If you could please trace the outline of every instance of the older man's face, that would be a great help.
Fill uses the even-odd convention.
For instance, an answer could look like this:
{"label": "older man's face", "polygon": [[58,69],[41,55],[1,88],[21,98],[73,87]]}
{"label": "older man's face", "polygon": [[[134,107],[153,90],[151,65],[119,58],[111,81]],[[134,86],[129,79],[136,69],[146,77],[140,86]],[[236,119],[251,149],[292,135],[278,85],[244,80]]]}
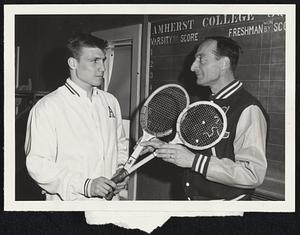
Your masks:
{"label": "older man's face", "polygon": [[192,71],[196,74],[197,80],[198,81],[196,81],[198,85],[207,86],[212,86],[216,84],[220,78],[221,64],[220,60],[217,59],[215,55],[217,43],[215,40],[207,40],[209,41],[204,41],[199,47],[195,55],[195,59],[192,65],[191,66],[191,71]]}

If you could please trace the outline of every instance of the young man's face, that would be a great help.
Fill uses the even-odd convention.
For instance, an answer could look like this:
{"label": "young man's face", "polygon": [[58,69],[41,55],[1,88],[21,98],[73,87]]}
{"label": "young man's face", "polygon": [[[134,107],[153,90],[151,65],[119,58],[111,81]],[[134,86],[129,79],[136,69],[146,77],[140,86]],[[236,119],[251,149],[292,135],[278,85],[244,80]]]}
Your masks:
{"label": "young man's face", "polygon": [[209,41],[204,41],[199,47],[195,55],[195,59],[192,65],[191,66],[191,71],[193,71],[196,75],[197,79],[196,83],[199,85],[206,86],[211,86],[215,85],[218,81],[220,76],[221,66],[221,61],[216,58],[215,54],[216,50],[217,42],[213,40],[207,40]]}
{"label": "young man's face", "polygon": [[106,58],[105,53],[101,49],[94,47],[96,48],[90,47],[83,47],[82,49],[81,47],[80,55],[78,59],[76,59],[77,62],[75,70],[76,75],[76,79],[83,87],[87,87],[87,88],[91,87],[100,86],[101,85],[103,81],[103,77],[105,69],[104,62]]}

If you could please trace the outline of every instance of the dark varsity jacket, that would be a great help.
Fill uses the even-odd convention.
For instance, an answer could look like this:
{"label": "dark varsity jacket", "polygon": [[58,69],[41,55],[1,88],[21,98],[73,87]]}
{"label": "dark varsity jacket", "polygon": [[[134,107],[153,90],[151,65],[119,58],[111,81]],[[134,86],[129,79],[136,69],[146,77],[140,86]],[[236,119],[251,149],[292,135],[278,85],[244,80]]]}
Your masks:
{"label": "dark varsity jacket", "polygon": [[185,199],[192,200],[208,200],[221,199],[230,200],[239,196],[245,194],[244,200],[249,200],[255,188],[252,189],[238,188],[207,180],[206,175],[207,169],[209,165],[210,157],[214,150],[217,157],[221,158],[225,157],[235,161],[234,150],[234,142],[237,124],[241,114],[249,105],[257,105],[263,113],[268,125],[269,119],[267,114],[259,101],[244,89],[240,81],[235,80],[221,90],[216,94],[210,97],[211,101],[217,104],[225,111],[227,119],[227,127],[226,132],[222,140],[212,149],[205,150],[197,153],[206,156],[201,163],[202,174],[198,172],[199,167],[197,170],[194,163],[192,169],[189,169],[184,172],[183,180],[184,193]]}

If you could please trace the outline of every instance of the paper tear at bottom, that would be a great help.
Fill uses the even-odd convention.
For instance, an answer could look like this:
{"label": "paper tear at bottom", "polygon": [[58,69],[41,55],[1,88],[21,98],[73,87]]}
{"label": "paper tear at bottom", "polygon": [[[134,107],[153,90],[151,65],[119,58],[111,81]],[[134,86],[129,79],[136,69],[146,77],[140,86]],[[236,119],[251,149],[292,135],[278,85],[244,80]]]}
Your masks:
{"label": "paper tear at bottom", "polygon": [[163,225],[171,216],[183,216],[187,217],[206,216],[243,216],[243,212],[186,212],[188,213],[181,212],[175,213],[177,212],[126,212],[114,211],[110,212],[92,211],[85,211],[86,222],[91,225],[102,225],[111,223],[123,228],[130,229],[139,229],[148,233],[150,233],[158,227]]}

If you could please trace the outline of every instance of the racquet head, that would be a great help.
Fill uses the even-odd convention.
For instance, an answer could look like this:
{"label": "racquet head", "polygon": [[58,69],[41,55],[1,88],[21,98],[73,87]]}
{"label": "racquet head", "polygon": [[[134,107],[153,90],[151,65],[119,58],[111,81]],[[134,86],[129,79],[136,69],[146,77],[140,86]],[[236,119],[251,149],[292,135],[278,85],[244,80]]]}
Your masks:
{"label": "racquet head", "polygon": [[196,150],[202,150],[210,148],[217,144],[223,137],[225,133],[227,126],[227,120],[226,115],[222,108],[216,104],[212,102],[206,101],[199,101],[190,105],[182,112],[178,118],[177,123],[177,133],[180,139],[186,146]]}
{"label": "racquet head", "polygon": [[160,87],[153,92],[148,98],[141,109],[140,116],[140,123],[143,130],[148,133],[156,137],[161,137],[166,136],[172,133],[176,128],[176,123],[177,119],[180,114],[189,104],[190,100],[187,92],[184,88],[179,85],[175,84],[168,84]]}

